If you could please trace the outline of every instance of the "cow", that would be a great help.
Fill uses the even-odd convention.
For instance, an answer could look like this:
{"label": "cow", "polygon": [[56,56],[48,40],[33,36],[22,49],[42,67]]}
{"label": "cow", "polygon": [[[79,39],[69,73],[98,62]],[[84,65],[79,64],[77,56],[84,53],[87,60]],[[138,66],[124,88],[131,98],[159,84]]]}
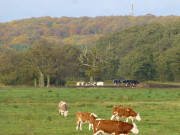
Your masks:
{"label": "cow", "polygon": [[97,86],[97,83],[95,82],[89,82],[88,81],[87,86]]}
{"label": "cow", "polygon": [[76,86],[85,86],[87,84],[84,82],[78,82],[77,81]]}
{"label": "cow", "polygon": [[129,86],[133,88],[135,86],[139,83],[137,80],[125,80],[122,82],[126,84],[126,86]]}
{"label": "cow", "polygon": [[93,124],[94,126],[93,133],[92,135],[106,134],[121,135],[128,135],[130,133],[138,134],[139,132],[138,128],[137,130],[137,125],[134,123],[130,124],[132,123],[127,123],[122,121],[108,120],[104,120],[96,119]]}
{"label": "cow", "polygon": [[128,122],[128,119],[131,119],[132,121],[132,123],[134,118],[138,120],[138,121],[142,121],[141,120],[139,112],[138,115],[132,108],[128,107],[120,107],[114,106],[113,109],[113,111],[111,119],[112,120],[116,117],[118,121],[119,117],[125,117],[126,118],[126,122]]}
{"label": "cow", "polygon": [[97,84],[95,85],[100,86],[104,86],[104,82],[97,82]]}
{"label": "cow", "polygon": [[121,80],[119,79],[115,79],[113,80],[114,86],[120,85],[118,84],[121,84]]}
{"label": "cow", "polygon": [[82,129],[82,124],[85,123],[89,123],[89,129],[90,131],[92,127],[93,130],[93,123],[94,121],[97,117],[97,115],[93,113],[87,112],[77,112],[76,115],[76,129],[77,131],[79,126],[81,131]]}
{"label": "cow", "polygon": [[59,102],[58,106],[58,110],[60,115],[64,115],[65,118],[68,114],[68,110],[67,112],[68,107],[67,103],[63,101]]}

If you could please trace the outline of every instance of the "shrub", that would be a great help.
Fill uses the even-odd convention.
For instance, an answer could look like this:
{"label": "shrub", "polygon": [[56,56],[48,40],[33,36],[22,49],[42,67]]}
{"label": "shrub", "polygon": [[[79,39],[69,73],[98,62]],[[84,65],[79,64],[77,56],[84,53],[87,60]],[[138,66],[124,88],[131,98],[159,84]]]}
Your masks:
{"label": "shrub", "polygon": [[140,83],[135,86],[138,88],[149,88],[149,84],[145,83]]}

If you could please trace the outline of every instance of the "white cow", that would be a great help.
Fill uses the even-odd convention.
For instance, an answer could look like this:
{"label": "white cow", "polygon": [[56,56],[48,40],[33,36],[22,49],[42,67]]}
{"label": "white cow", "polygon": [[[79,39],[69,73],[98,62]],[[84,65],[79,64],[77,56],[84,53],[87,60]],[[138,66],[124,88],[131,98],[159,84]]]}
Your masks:
{"label": "white cow", "polygon": [[97,82],[97,86],[104,86],[104,82]]}
{"label": "white cow", "polygon": [[68,114],[68,110],[67,112],[68,107],[67,103],[63,101],[61,101],[58,105],[59,114],[62,115],[64,115],[65,118]]}
{"label": "white cow", "polygon": [[87,84],[84,82],[78,82],[77,81],[76,86],[85,86]]}

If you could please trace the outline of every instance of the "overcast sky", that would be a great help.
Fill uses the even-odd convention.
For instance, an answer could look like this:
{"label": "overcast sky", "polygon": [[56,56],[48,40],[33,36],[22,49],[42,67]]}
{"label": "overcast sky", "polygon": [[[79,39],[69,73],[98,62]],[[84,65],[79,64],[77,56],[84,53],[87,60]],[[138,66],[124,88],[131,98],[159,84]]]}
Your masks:
{"label": "overcast sky", "polygon": [[45,17],[43,16],[60,17],[64,16],[71,17],[76,17],[87,16],[91,17],[102,16],[109,16],[114,15],[112,16],[125,15],[129,15],[131,10],[131,1],[133,1],[134,9],[134,15],[137,16],[149,14],[154,14],[152,15],[160,16],[175,15],[180,16],[180,0],[0,0],[0,22],[9,22],[9,21],[21,19],[35,17]]}

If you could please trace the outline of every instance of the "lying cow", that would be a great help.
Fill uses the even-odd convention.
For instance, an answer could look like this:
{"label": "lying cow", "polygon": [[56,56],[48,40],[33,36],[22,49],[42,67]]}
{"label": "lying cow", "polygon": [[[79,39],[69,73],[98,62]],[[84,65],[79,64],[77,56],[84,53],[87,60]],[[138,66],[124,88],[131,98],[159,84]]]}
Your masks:
{"label": "lying cow", "polygon": [[130,133],[138,134],[139,132],[138,128],[137,130],[137,125],[134,123],[132,124],[120,121],[110,120],[102,120],[98,119],[96,120],[95,120],[93,124],[94,124],[94,128],[93,133],[92,135],[107,134],[122,135],[128,135]]}
{"label": "lying cow", "polygon": [[82,129],[82,124],[85,123],[89,123],[89,131],[92,127],[93,130],[93,123],[94,121],[97,117],[98,116],[93,113],[87,112],[77,112],[76,115],[76,129],[77,131],[79,126],[81,131]]}
{"label": "lying cow", "polygon": [[58,110],[60,115],[64,115],[65,118],[68,114],[68,110],[67,112],[68,107],[67,103],[63,101],[61,101],[58,105]]}
{"label": "lying cow", "polygon": [[113,111],[111,119],[112,120],[116,117],[117,120],[119,120],[119,117],[125,117],[126,118],[126,122],[128,122],[128,119],[131,119],[133,123],[133,120],[134,118],[138,120],[138,121],[142,121],[141,120],[139,112],[138,115],[132,108],[128,107],[118,107],[114,106],[113,109]]}

